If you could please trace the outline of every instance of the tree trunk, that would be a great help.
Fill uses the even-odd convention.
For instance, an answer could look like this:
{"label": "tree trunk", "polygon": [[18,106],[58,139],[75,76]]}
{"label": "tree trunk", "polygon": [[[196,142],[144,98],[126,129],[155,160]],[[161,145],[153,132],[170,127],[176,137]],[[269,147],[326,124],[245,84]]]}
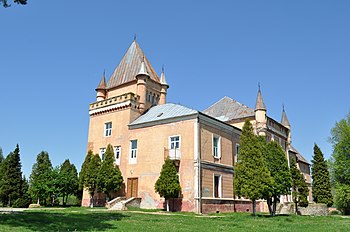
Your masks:
{"label": "tree trunk", "polygon": [[272,201],[272,197],[268,197],[270,198],[267,198],[267,203],[269,212],[271,216],[273,216]]}
{"label": "tree trunk", "polygon": [[169,212],[169,199],[166,199],[167,212]]}
{"label": "tree trunk", "polygon": [[277,201],[277,196],[274,196],[273,207],[272,212],[272,216],[275,216],[276,215]]}
{"label": "tree trunk", "polygon": [[253,211],[253,216],[256,216],[256,200],[254,200],[252,201]]}
{"label": "tree trunk", "polygon": [[37,202],[38,206],[40,203],[39,197],[38,196]]}
{"label": "tree trunk", "polygon": [[90,199],[90,208],[93,208],[94,207],[94,203],[93,200],[94,202],[93,198],[93,194],[91,194]]}

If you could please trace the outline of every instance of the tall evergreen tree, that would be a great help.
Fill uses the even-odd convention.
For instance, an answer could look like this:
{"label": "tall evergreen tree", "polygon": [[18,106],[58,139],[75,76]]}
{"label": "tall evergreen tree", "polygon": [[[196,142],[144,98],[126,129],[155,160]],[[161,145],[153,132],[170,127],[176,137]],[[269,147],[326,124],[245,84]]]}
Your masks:
{"label": "tall evergreen tree", "polygon": [[160,196],[165,198],[166,201],[167,211],[169,211],[169,199],[176,198],[177,198],[181,190],[180,182],[179,181],[179,177],[177,174],[176,167],[174,161],[173,161],[168,158],[167,158],[164,163],[161,170],[160,175],[158,179],[155,184],[155,190]]}
{"label": "tall evergreen tree", "polygon": [[81,199],[83,194],[84,186],[86,175],[88,168],[90,162],[94,154],[93,153],[91,150],[89,150],[82,165],[79,175],[79,184],[78,191],[77,195],[79,199]]}
{"label": "tall evergreen tree", "polygon": [[0,195],[4,205],[7,205],[12,206],[15,201],[21,196],[22,182],[22,175],[20,157],[20,153],[18,143],[14,151],[9,154],[4,162],[4,165],[2,165],[2,182],[0,188]]}
{"label": "tall evergreen tree", "polygon": [[98,174],[98,189],[106,195],[107,197],[106,201],[110,200],[111,194],[112,192],[116,192],[120,190],[121,186],[122,186],[123,180],[119,167],[114,164],[115,162],[113,147],[113,146],[109,144],[106,149],[104,159]]}
{"label": "tall evergreen tree", "polygon": [[61,164],[59,172],[59,177],[60,195],[62,198],[63,205],[65,206],[67,202],[69,194],[70,195],[74,195],[77,193],[78,189],[78,176],[77,171],[75,165],[70,163],[69,159],[67,159]]}
{"label": "tall evergreen tree", "polygon": [[0,146],[0,164],[3,162],[4,158],[2,149]]}
{"label": "tall evergreen tree", "polygon": [[295,213],[298,213],[298,206],[304,207],[308,207],[308,202],[307,198],[309,191],[303,175],[297,167],[296,162],[293,158],[291,159],[290,160],[290,168],[292,180],[292,195],[293,201],[295,204]]}
{"label": "tall evergreen tree", "polygon": [[331,135],[329,139],[333,146],[333,152],[330,161],[330,167],[332,183],[332,187],[335,188],[335,204],[337,208],[345,214],[350,214],[350,160],[349,156],[350,152],[350,112],[345,118],[336,123],[334,127],[331,130]]}
{"label": "tall evergreen tree", "polygon": [[267,144],[266,151],[266,160],[268,169],[270,172],[273,179],[273,183],[271,187],[271,193],[268,197],[264,197],[267,201],[269,208],[270,213],[273,217],[275,215],[277,202],[278,202],[281,195],[287,195],[290,191],[291,185],[292,187],[292,182],[290,170],[288,166],[288,162],[286,158],[286,155],[281,146],[275,141],[272,141]]}
{"label": "tall evergreen tree", "polygon": [[256,215],[256,200],[261,199],[265,196],[270,194],[270,186],[272,186],[272,179],[269,170],[268,170],[265,158],[262,153],[262,147],[261,140],[254,134],[252,125],[249,120],[246,120],[242,130],[242,134],[240,140],[240,162],[238,162],[235,168],[234,184],[235,188],[235,192],[239,197],[243,197],[248,198],[252,201],[253,215]]}
{"label": "tall evergreen tree", "polygon": [[97,181],[98,174],[101,164],[101,160],[98,154],[94,154],[96,155],[92,155],[91,159],[88,163],[88,164],[84,178],[83,186],[89,191],[90,197],[90,206],[93,207],[94,205],[94,195],[95,193],[98,189],[98,179]]}
{"label": "tall evergreen tree", "polygon": [[312,188],[313,198],[316,203],[322,203],[327,204],[328,207],[332,206],[333,202],[333,197],[331,191],[330,177],[326,161],[325,162],[324,156],[322,152],[316,143],[314,146],[314,154],[312,162]]}
{"label": "tall evergreen tree", "polygon": [[50,199],[52,191],[51,192],[52,186],[52,181],[53,183],[52,174],[53,168],[47,152],[43,151],[37,155],[36,163],[33,166],[31,175],[30,176],[30,186],[29,190],[33,199],[33,200],[37,200],[38,205],[41,201],[45,206],[47,203],[47,199]]}

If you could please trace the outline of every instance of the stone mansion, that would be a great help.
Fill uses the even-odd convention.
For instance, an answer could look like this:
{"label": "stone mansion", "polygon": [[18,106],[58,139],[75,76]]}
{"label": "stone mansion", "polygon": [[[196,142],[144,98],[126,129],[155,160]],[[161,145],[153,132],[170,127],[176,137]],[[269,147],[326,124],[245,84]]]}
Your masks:
{"label": "stone mansion", "polygon": [[[283,108],[282,115],[282,120],[278,121],[268,116],[267,111],[260,88],[257,95],[256,105],[254,109],[248,107],[228,97],[224,97],[202,112],[178,104],[166,103],[168,87],[163,69],[160,78],[135,39],[128,49],[113,73],[107,81],[104,75],[96,89],[97,95],[96,101],[90,104],[89,112],[90,118],[88,134],[88,149],[99,155],[103,159],[105,150],[108,144],[113,144],[116,162],[120,169],[124,179],[124,186],[115,196],[123,196],[127,198],[135,197],[141,199],[140,208],[163,208],[164,200],[154,190],[155,183],[159,176],[164,160],[168,157],[176,162],[182,192],[178,198],[174,200],[172,206],[174,210],[195,212],[200,213],[234,211],[251,211],[251,204],[249,200],[235,198],[233,183],[235,162],[239,153],[239,144],[241,129],[246,119],[250,120],[254,127],[256,134],[265,135],[268,141],[273,140],[277,141],[287,153],[287,159],[294,157],[309,186],[311,187],[310,172],[310,163],[292,146],[291,135],[291,126]],[[82,205],[89,205],[89,194],[84,191]],[[257,211],[267,211],[262,201],[257,206]],[[290,197],[284,195],[281,201],[291,201]]]}

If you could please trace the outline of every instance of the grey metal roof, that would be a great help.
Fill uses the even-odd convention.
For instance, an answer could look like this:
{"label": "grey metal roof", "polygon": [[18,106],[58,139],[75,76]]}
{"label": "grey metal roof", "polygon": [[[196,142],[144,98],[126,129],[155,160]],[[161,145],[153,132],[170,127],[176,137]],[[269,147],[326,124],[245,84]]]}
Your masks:
{"label": "grey metal roof", "polygon": [[290,147],[290,151],[291,151],[296,154],[297,160],[300,161],[301,161],[307,164],[310,164],[299,152],[295,147],[291,146]]}
{"label": "grey metal roof", "polygon": [[289,127],[290,129],[290,123],[288,119],[285,111],[283,107],[283,109],[281,123],[283,125],[286,127]]}
{"label": "grey metal roof", "polygon": [[135,76],[139,73],[141,66],[142,61],[144,61],[144,66],[145,70],[144,71],[148,73],[151,79],[157,82],[160,82],[159,78],[157,74],[151,65],[149,61],[140,47],[138,43],[134,40],[130,46],[122,59],[119,64],[114,71],[109,80],[107,84],[107,88],[111,88],[131,81],[135,80]]}
{"label": "grey metal roof", "polygon": [[136,120],[129,124],[130,126],[135,125],[152,122],[155,122],[179,117],[191,115],[198,113],[198,111],[191,109],[181,105],[170,103],[166,103],[168,104],[158,105],[153,107],[149,109],[149,110],[139,117]]}
{"label": "grey metal roof", "polygon": [[266,107],[264,103],[260,88],[260,85],[259,87],[256,103],[255,110],[265,110],[266,112]]}
{"label": "grey metal roof", "polygon": [[202,112],[221,121],[225,122],[230,120],[243,118],[253,116],[255,115],[254,110],[230,98],[226,96],[225,96],[217,102],[212,105],[208,108]]}

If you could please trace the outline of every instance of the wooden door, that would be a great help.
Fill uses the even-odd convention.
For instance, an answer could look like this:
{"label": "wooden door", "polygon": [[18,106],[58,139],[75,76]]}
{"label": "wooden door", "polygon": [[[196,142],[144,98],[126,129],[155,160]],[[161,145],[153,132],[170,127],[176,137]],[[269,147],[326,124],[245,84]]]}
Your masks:
{"label": "wooden door", "polygon": [[137,197],[138,191],[138,178],[128,178],[127,181],[127,192],[126,197],[129,198],[133,197]]}

